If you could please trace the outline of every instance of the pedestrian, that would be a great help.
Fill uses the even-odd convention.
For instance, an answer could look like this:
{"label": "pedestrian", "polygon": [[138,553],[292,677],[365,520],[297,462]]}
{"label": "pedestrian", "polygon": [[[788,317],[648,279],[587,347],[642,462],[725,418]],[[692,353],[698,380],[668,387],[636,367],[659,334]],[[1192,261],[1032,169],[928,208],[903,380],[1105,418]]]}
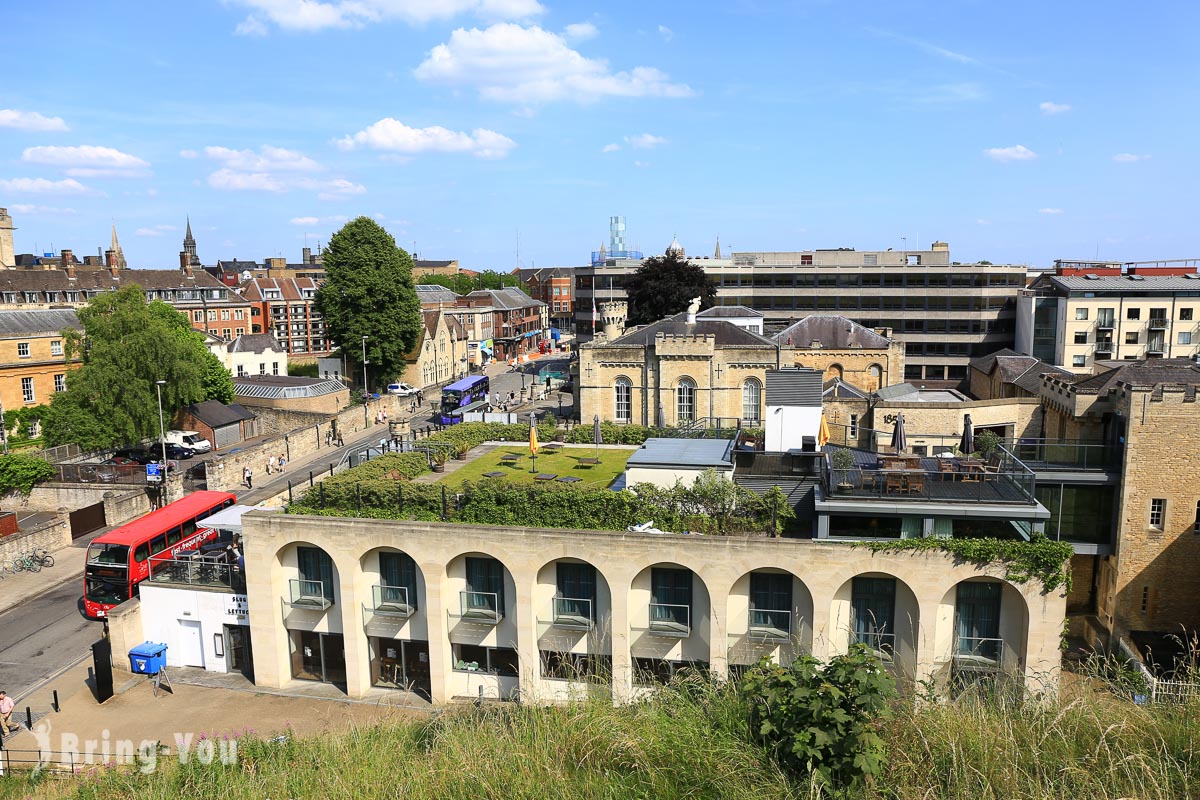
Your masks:
{"label": "pedestrian", "polygon": [[381,411],[382,417],[382,419],[385,423],[388,419],[388,414],[386,408]]}
{"label": "pedestrian", "polygon": [[417,409],[417,403],[414,399],[410,404],[410,414],[415,414]]}
{"label": "pedestrian", "polygon": [[278,471],[282,471],[287,463],[285,456],[281,453],[278,459]]}
{"label": "pedestrian", "polygon": [[418,393],[417,398],[417,404],[418,408],[419,408],[423,406],[423,395]]}
{"label": "pedestrian", "polygon": [[337,445],[339,448],[344,447],[344,441],[343,436],[340,431],[337,435]]}
{"label": "pedestrian", "polygon": [[379,448],[381,453],[385,453],[388,452],[389,446],[389,439],[386,437],[382,437],[379,442]]}
{"label": "pedestrian", "polygon": [[266,472],[269,476],[273,471],[277,471],[276,460],[275,456],[273,455],[269,457],[267,464]]}
{"label": "pedestrian", "polygon": [[252,477],[253,477],[251,468],[248,466],[243,467],[243,480],[247,488],[248,489],[252,489]]}
{"label": "pedestrian", "polygon": [[331,445],[332,441],[332,431],[327,430],[325,434],[325,446],[327,447]]}
{"label": "pedestrian", "polygon": [[6,732],[15,732],[20,731],[20,724],[13,725],[12,720],[12,715],[15,708],[15,702],[2,690],[0,690],[0,726],[3,726]]}

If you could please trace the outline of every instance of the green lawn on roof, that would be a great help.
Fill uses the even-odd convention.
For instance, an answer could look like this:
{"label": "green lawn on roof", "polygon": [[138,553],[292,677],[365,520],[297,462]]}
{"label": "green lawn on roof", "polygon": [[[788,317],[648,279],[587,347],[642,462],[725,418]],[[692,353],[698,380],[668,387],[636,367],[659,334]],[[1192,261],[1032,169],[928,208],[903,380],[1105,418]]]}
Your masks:
{"label": "green lawn on roof", "polygon": [[[540,451],[536,460],[537,472],[530,472],[533,464],[527,443],[522,442],[498,447],[477,457],[472,454],[468,463],[441,479],[439,483],[456,486],[468,481],[490,480],[482,476],[489,472],[504,472],[504,479],[514,482],[532,483],[536,474],[553,474],[559,477],[570,476],[582,479],[575,486],[581,488],[605,488],[624,471],[626,462],[637,448],[599,449],[600,464],[591,466],[581,464],[580,459],[596,458],[596,450],[592,447],[565,447],[559,452]],[[502,457],[509,454],[520,456],[513,462],[503,462]]]}

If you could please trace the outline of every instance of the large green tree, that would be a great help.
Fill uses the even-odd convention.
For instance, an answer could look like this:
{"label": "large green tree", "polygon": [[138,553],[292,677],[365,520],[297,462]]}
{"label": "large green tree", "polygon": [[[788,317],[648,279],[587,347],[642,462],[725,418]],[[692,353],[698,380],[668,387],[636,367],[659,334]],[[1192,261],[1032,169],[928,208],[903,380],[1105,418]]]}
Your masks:
{"label": "large green tree", "polygon": [[691,300],[697,296],[701,297],[701,311],[715,304],[717,284],[700,266],[690,262],[672,250],[664,255],[648,258],[626,283],[628,298],[628,325],[645,325],[686,310]]}
{"label": "large green tree", "polygon": [[449,289],[461,295],[480,289],[497,289],[509,287],[525,288],[518,276],[510,273],[500,273],[492,271],[483,271],[474,276],[462,273],[451,275],[442,275],[428,274],[420,276],[414,279],[415,283],[425,285],[438,285]]}
{"label": "large green tree", "polygon": [[367,335],[366,352],[371,374],[380,383],[403,375],[406,355],[416,346],[422,322],[420,304],[414,288],[411,256],[396,245],[394,238],[374,220],[361,216],[349,222],[332,236],[324,253],[325,282],[317,292],[315,304],[324,319],[331,339],[347,358],[358,361],[362,356],[362,337]]}
{"label": "large green tree", "polygon": [[[202,334],[191,329],[184,314],[158,300],[147,304],[141,288],[130,284],[117,291],[100,295],[78,311],[81,328],[63,331],[65,359],[82,358],[82,365],[68,372],[66,392],[56,393],[41,415],[46,441],[50,446],[74,442],[86,449],[99,449],[158,437],[159,423],[156,381],[162,380],[162,409],[167,420],[180,407],[208,399],[232,399],[232,381],[205,346]],[[225,377],[212,373],[214,361]]]}

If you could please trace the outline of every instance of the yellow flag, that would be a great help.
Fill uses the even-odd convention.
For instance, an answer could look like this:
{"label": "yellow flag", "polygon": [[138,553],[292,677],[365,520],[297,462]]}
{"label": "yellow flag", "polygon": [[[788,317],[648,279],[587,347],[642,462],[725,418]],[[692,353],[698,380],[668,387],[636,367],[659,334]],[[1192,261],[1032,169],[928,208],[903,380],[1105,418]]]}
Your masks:
{"label": "yellow flag", "polygon": [[534,455],[538,454],[539,445],[536,427],[531,422],[529,436],[529,446],[531,454]]}
{"label": "yellow flag", "polygon": [[821,447],[825,446],[828,442],[830,438],[829,430],[827,422],[823,414],[821,415],[818,439],[818,446]]}

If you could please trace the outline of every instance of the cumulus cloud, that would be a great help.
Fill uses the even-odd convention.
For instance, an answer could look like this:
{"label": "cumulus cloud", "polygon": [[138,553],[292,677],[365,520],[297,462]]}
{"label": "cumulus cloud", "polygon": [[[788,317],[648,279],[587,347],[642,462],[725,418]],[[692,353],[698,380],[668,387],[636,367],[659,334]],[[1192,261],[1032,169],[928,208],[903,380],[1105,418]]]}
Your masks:
{"label": "cumulus cloud", "polygon": [[39,146],[26,148],[21,156],[24,162],[62,168],[67,175],[78,177],[110,176],[115,177],[133,177],[147,174],[150,164],[140,158],[109,147],[85,145],[81,146]]}
{"label": "cumulus cloud", "polygon": [[1015,146],[1000,148],[990,148],[983,151],[984,155],[994,160],[1002,162],[1031,160],[1037,157],[1035,152],[1022,145],[1015,145]]}
{"label": "cumulus cloud", "polygon": [[511,139],[494,131],[478,128],[469,133],[451,130],[440,126],[413,128],[391,117],[380,120],[353,135],[348,135],[337,141],[337,146],[344,150],[352,150],[360,147],[408,155],[430,152],[453,153],[468,153],[480,158],[496,159],[505,157],[517,144]]}
{"label": "cumulus cloud", "polygon": [[[325,217],[311,216],[295,217],[290,220],[290,224],[297,226],[310,227],[325,224],[340,224],[347,221],[347,217],[343,215],[334,215]],[[375,218],[382,218],[382,216],[377,214]]]}
{"label": "cumulus cloud", "polygon": [[671,41],[674,36],[674,32],[669,27],[660,24],[657,27],[658,32],[664,41]]}
{"label": "cumulus cloud", "polygon": [[584,22],[566,25],[563,34],[565,38],[577,41],[581,41],[593,38],[598,35],[599,31],[595,25],[589,22]]}
{"label": "cumulus cloud", "polygon": [[68,130],[68,126],[61,117],[48,117],[37,112],[12,109],[0,109],[0,128],[7,128],[39,132],[62,132]]}
{"label": "cumulus cloud", "polygon": [[1145,154],[1120,153],[1113,156],[1113,161],[1125,164],[1138,162],[1150,159],[1151,155]]}
{"label": "cumulus cloud", "polygon": [[535,0],[389,0],[231,0],[252,11],[235,29],[235,35],[262,36],[268,34],[269,23],[287,31],[310,32],[333,28],[361,28],[367,25],[398,20],[414,24],[423,24],[434,20],[449,19],[464,13],[471,13],[485,20],[525,19],[542,13],[546,10]]}
{"label": "cumulus cloud", "polygon": [[320,221],[318,217],[307,216],[309,217],[295,217],[290,220],[290,224],[300,226],[311,226],[319,224]]}
{"label": "cumulus cloud", "polygon": [[605,145],[602,149],[602,153],[607,153],[619,151],[621,148],[619,144],[615,143],[610,143]]}
{"label": "cumulus cloud", "polygon": [[636,135],[624,137],[625,142],[635,149],[650,149],[668,143],[668,139],[647,133],[644,133]]}
{"label": "cumulus cloud", "polygon": [[655,68],[639,66],[626,71],[613,72],[605,60],[588,58],[570,47],[562,36],[535,26],[527,27],[510,23],[499,23],[483,29],[455,29],[447,43],[436,45],[414,72],[418,79],[434,83],[475,88],[482,98],[499,102],[534,104],[565,100],[587,103],[606,97],[687,97],[694,93],[686,84],[672,82],[667,74]]}
{"label": "cumulus cloud", "polygon": [[1054,115],[1064,113],[1070,111],[1072,107],[1067,104],[1059,104],[1049,101],[1039,103],[1039,108],[1044,115]]}
{"label": "cumulus cloud", "polygon": [[0,190],[20,194],[85,194],[90,193],[91,189],[72,178],[55,181],[44,178],[14,178],[12,179],[0,179]]}
{"label": "cumulus cloud", "polygon": [[1048,207],[1039,209],[1038,213],[1046,215],[1058,215],[1063,213],[1063,209],[1057,208]]}
{"label": "cumulus cloud", "polygon": [[12,213],[30,215],[72,215],[78,212],[73,208],[65,207],[56,207],[33,204],[19,204],[11,204],[9,208]]}
{"label": "cumulus cloud", "polygon": [[190,149],[184,149],[179,151],[179,156],[180,158],[192,160],[193,159],[197,159],[200,155],[198,151]]}
{"label": "cumulus cloud", "polygon": [[366,187],[343,178],[314,178],[311,174],[324,171],[325,167],[299,151],[265,145],[256,150],[239,150],[216,146],[205,147],[204,152],[206,157],[219,163],[220,167],[208,176],[207,183],[212,188],[230,191],[258,191],[282,193],[294,190],[316,191],[319,199],[334,199],[366,192]]}
{"label": "cumulus cloud", "polygon": [[228,169],[246,172],[284,171],[289,172],[314,172],[324,169],[319,163],[297,151],[265,145],[256,152],[252,150],[236,150],[223,147],[206,147],[204,152],[207,157],[220,162]]}

